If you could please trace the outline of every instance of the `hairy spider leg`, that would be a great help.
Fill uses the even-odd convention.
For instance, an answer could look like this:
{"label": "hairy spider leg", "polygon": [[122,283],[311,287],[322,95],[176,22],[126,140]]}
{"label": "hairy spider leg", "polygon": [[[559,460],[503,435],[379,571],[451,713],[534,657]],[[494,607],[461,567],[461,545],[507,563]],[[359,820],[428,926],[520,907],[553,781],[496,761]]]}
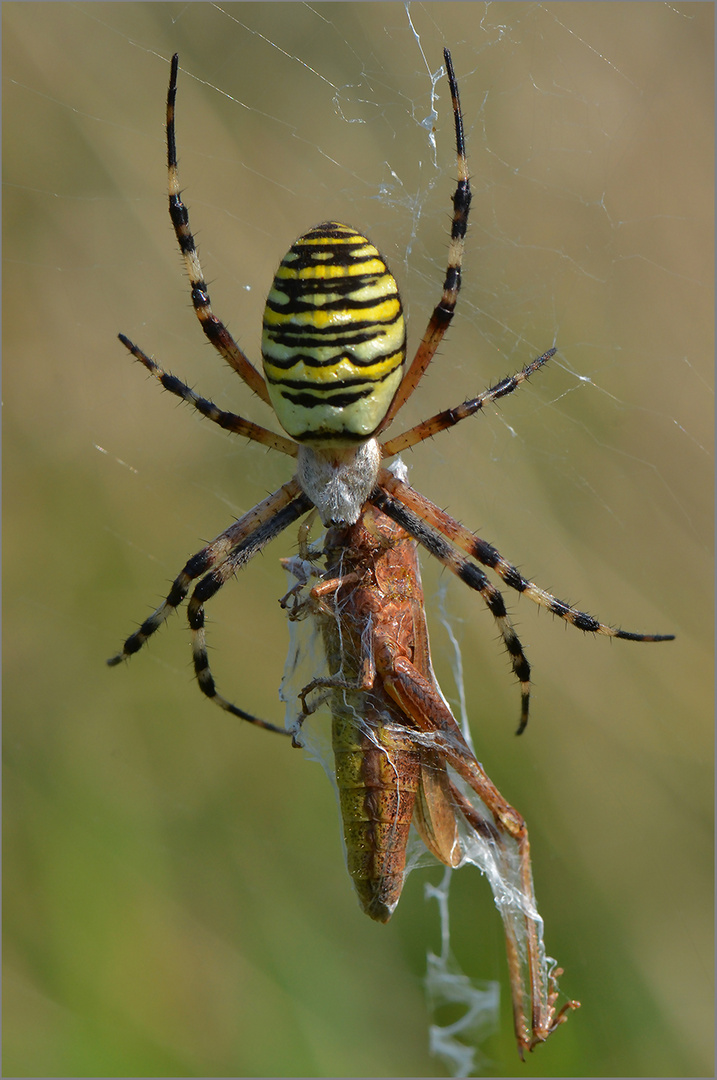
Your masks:
{"label": "hairy spider leg", "polygon": [[440,561],[461,580],[479,593],[494,618],[510,658],[513,670],[520,683],[521,693],[521,717],[518,731],[522,733],[528,721],[530,693],[530,667],[521,644],[506,610],[502,595],[478,566],[457,552],[438,530],[428,524],[389,493],[385,477],[393,477],[387,470],[381,470],[379,484],[370,497],[369,501],[399,525],[431,554]]}
{"label": "hairy spider leg", "polygon": [[[246,563],[270,541],[301,516],[311,510],[310,500],[302,493],[296,480],[292,479],[241,518],[190,559],[173,583],[169,593],[162,603],[125,642],[122,651],[106,661],[109,666],[116,666],[137,652],[186,598],[191,582],[202,577],[192,597],[198,600],[192,607],[190,623],[197,644],[193,648],[196,675],[201,689],[210,698],[217,696],[209,669],[204,641],[203,602],[217,591],[225,579]],[[284,731],[274,725],[254,717],[235,706],[230,706],[221,699],[217,703],[241,718],[270,730]],[[221,570],[228,565],[226,575],[221,579]]]}
{"label": "hairy spider leg", "polygon": [[521,717],[517,733],[522,734],[528,722],[530,668],[518,639],[508,619],[502,595],[491,585],[483,572],[472,563],[456,553],[446,539],[460,547],[484,565],[495,570],[506,584],[583,631],[635,641],[656,641],[673,640],[675,635],[643,635],[613,628],[574,608],[543,590],[521,575],[517,568],[502,558],[496,549],[466,529],[414,489],[396,478],[387,470],[381,470],[379,485],[370,500],[401,526],[432,554],[468,585],[480,592],[496,620],[513,663],[513,668],[521,684],[522,704]]}
{"label": "hairy spider leg", "polygon": [[453,317],[461,282],[461,270],[471,197],[470,184],[465,149],[463,125],[458,88],[449,51],[444,48],[444,53],[454,114],[458,177],[453,199],[453,213],[447,270],[441,298],[431,316],[422,340],[387,413],[378,430],[383,431],[412,394],[431,361]]}
{"label": "hairy spider leg", "polygon": [[204,278],[194,238],[190,228],[188,210],[182,201],[178,170],[174,121],[179,61],[177,53],[172,57],[166,117],[169,209],[171,219],[190,282],[192,303],[196,314],[207,338],[224,359],[258,397],[269,405],[268,389],[262,376],[239,347],[226,327],[213,313],[207,284]]}
{"label": "hairy spider leg", "polygon": [[192,636],[192,651],[195,674],[201,691],[214,703],[227,712],[264,728],[283,734],[289,734],[285,729],[252,716],[230,702],[219,694],[210,668],[206,645],[204,605],[217,593],[224,583],[256,555],[268,542],[276,537],[290,525],[312,509],[311,501],[302,493],[266,521],[240,544],[222,564],[211,571],[196,585],[188,604],[187,614]]}
{"label": "hairy spider leg", "polygon": [[192,406],[204,416],[225,430],[242,436],[293,457],[297,457],[298,449],[297,444],[292,440],[252,422],[236,414],[222,410],[211,401],[202,397],[175,376],[165,370],[137,346],[126,335],[119,333],[118,338],[128,350],[160,383],[164,389]]}
{"label": "hairy spider leg", "polygon": [[557,350],[553,347],[514,375],[506,377],[490,389],[454,408],[442,411],[423,421],[399,435],[391,438],[381,445],[383,456],[387,457],[400,452],[419,443],[441,431],[451,428],[464,419],[473,415],[487,405],[513,392],[552,357]]}
{"label": "hairy spider leg", "polygon": [[627,631],[604,624],[594,617],[573,607],[537,586],[522,575],[516,567],[503,558],[497,549],[467,529],[411,487],[397,479],[390,473],[381,472],[380,483],[407,507],[411,509],[424,521],[440,532],[478,561],[496,572],[507,585],[582,631],[631,641],[654,642],[674,640],[675,635],[644,634]]}

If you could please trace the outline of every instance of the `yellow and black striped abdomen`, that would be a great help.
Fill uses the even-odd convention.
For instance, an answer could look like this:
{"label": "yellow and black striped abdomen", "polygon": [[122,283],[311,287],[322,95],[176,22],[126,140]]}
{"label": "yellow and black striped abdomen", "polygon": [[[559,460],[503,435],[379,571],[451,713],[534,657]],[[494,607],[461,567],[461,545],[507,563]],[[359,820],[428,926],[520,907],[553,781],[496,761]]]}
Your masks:
{"label": "yellow and black striped abdomen", "polygon": [[347,226],[329,221],[316,227],[293,244],[277,271],[267,301],[263,324],[262,353],[269,394],[278,418],[284,429],[295,439],[324,446],[363,441],[371,437],[386,414],[402,378],[405,355],[405,324],[397,285],[379,252],[366,238]]}

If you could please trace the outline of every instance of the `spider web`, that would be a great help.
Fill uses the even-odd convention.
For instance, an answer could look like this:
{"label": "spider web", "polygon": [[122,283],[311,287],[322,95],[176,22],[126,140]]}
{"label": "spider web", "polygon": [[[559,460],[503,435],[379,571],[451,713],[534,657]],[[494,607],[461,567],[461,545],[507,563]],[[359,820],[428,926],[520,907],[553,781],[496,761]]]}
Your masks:
{"label": "spider web", "polygon": [[[703,1073],[710,994],[704,987],[706,827],[711,755],[703,717],[711,714],[710,641],[712,426],[712,8],[701,4],[109,4],[5,5],[5,445],[11,456],[6,558],[17,571],[5,603],[18,633],[6,647],[8,746],[23,749],[22,790],[48,791],[45,756],[51,746],[60,788],[76,792],[77,768],[101,778],[82,820],[110,820],[109,835],[145,800],[107,760],[124,763],[155,814],[143,835],[190,835],[203,807],[223,805],[210,822],[270,818],[275,804],[290,826],[305,802],[308,825],[271,829],[300,849],[325,811],[275,747],[199,711],[186,662],[186,635],[176,620],[110,689],[100,662],[150,608],[191,552],[287,479],[286,461],[228,437],[168,402],[129,363],[112,336],[121,329],[204,395],[263,424],[272,420],[201,341],[166,213],[163,110],[169,55],[181,52],[178,127],[180,171],[215,309],[254,358],[267,284],[293,237],[331,216],[367,232],[401,284],[414,349],[443,280],[455,166],[442,47],[450,46],[461,91],[474,196],[457,319],[400,425],[464,400],[556,343],[559,354],[539,376],[496,409],[409,453],[410,480],[555,594],[630,630],[679,632],[673,650],[588,641],[506,595],[535,674],[532,720],[522,740],[512,740],[519,698],[485,612],[453,582],[427,563],[423,571],[436,674],[454,708],[464,699],[479,759],[530,826],[537,891],[549,946],[566,966],[565,989],[579,998],[591,986],[594,1012],[624,1052],[618,1063],[586,1036],[581,1055],[595,1074]],[[241,706],[275,721],[286,642],[278,558],[296,550],[293,533],[275,544],[212,603],[209,640],[219,688]],[[325,1074],[426,1069],[372,1017],[377,1060],[346,1058],[296,992],[293,1046],[309,1047],[301,1061],[265,1058],[265,1044],[240,1068]],[[258,865],[274,941],[293,915],[311,925],[300,896],[292,915],[276,914],[271,897],[295,895],[297,868],[287,854],[267,862],[246,829],[231,839],[246,865],[245,910],[249,908]],[[177,1034],[133,1007],[134,986],[118,996],[137,1030],[156,1029],[183,1053],[163,1068],[225,1074],[237,1069],[228,1019],[217,1065],[191,1024]],[[504,977],[499,945],[479,947],[459,876],[452,887],[451,947],[465,971]],[[275,958],[250,956],[252,999],[272,1001]],[[29,960],[18,966],[36,1001],[54,996]],[[37,837],[76,820],[50,800]],[[188,809],[179,826],[159,794],[182,786]],[[158,896],[180,874],[158,843]],[[413,936],[396,921],[388,931],[401,962]],[[70,933],[57,951],[59,971],[74,970]],[[512,1037],[506,1022],[487,1050],[499,1059]],[[54,658],[44,692],[37,677],[38,654]],[[580,1014],[567,1027],[577,1041],[589,1027]],[[327,848],[338,824],[333,816],[316,847]],[[373,992],[359,967],[348,981]],[[193,998],[177,1014],[204,1015]],[[201,853],[189,878],[208,875]],[[82,1017],[87,1005],[59,998]],[[546,1050],[559,1055],[562,1031]],[[246,787],[249,807],[234,802]]]}

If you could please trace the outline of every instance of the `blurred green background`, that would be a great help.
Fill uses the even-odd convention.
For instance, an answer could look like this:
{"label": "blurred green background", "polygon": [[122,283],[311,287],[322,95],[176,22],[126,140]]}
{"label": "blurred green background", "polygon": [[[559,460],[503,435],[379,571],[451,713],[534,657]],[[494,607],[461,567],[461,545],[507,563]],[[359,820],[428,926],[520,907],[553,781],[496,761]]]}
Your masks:
{"label": "blurred green background", "polygon": [[[263,300],[276,265],[296,235],[332,216],[369,232],[401,283],[414,347],[441,289],[455,162],[446,80],[437,83],[436,153],[431,145],[431,77],[449,44],[460,81],[474,191],[459,315],[404,423],[463,400],[557,342],[560,354],[542,374],[499,408],[410,453],[411,482],[495,544],[545,588],[628,630],[678,633],[676,643],[655,646],[587,639],[514,595],[508,599],[536,675],[531,727],[516,741],[518,694],[487,610],[438,567],[425,566],[425,584],[437,673],[447,696],[457,700],[452,647],[440,620],[444,606],[462,650],[467,702],[479,759],[530,825],[536,887],[549,950],[566,970],[561,988],[584,1008],[521,1068],[513,1041],[501,925],[485,882],[469,867],[453,877],[452,948],[464,972],[502,982],[501,1027],[485,1046],[491,1075],[698,1076],[712,1073],[712,405],[713,5],[688,3],[402,4],[3,4],[5,521],[4,754],[5,1076],[389,1076],[441,1074],[427,1050],[425,951],[439,946],[435,905],[424,902],[422,885],[440,872],[415,871],[391,925],[376,926],[360,913],[343,864],[334,794],[320,769],[282,740],[234,721],[202,699],[192,682],[183,613],[129,666],[110,672],[103,662],[156,603],[190,554],[288,477],[286,460],[223,434],[159,392],[115,340],[120,329],[219,405],[269,423],[269,415],[205,343],[192,310],[165,204],[164,100],[171,52],[181,53],[178,130],[181,176],[215,309],[256,358]],[[287,648],[279,557],[296,549],[293,529],[264,553],[211,605],[210,653],[221,690],[249,710],[280,720],[277,692]]]}

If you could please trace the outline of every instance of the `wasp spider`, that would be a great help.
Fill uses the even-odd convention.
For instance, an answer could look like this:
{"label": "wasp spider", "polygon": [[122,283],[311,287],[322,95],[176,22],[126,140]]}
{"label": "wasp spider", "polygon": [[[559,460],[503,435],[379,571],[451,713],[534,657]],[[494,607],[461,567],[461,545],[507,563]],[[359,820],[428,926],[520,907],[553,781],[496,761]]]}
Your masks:
{"label": "wasp spider", "polygon": [[165,600],[125,642],[122,651],[107,661],[114,666],[138,651],[186,597],[195,582],[188,605],[195,675],[203,694],[232,714],[272,731],[284,730],[236,707],[218,693],[207,659],[204,607],[228,579],[283,530],[315,508],[325,526],[354,525],[368,503],[379,509],[481,596],[496,621],[522,691],[519,733],[527,724],[530,668],[500,593],[478,564],[493,570],[504,583],[583,631],[635,641],[669,640],[673,635],[643,635],[612,628],[544,592],[502,557],[497,549],[454,521],[384,466],[384,460],[454,425],[515,390],[552,357],[554,348],[476,397],[381,442],[381,436],[418,385],[452,319],[461,282],[461,269],[471,196],[457,83],[448,50],[444,50],[455,124],[458,179],[454,195],[448,263],[442,294],[411,363],[406,367],[405,324],[397,284],[376,247],[359,232],[339,222],[322,222],[296,241],[281,262],[268,296],[263,323],[263,378],[213,312],[179,185],[174,126],[178,57],[172,59],[167,108],[169,211],[191,284],[193,306],[206,337],[255,394],[273,408],[286,435],[276,433],[238,415],[221,410],[165,370],[121,333],[120,340],[164,387],[223,428],[297,459],[295,475],[191,558],[175,580]]}

